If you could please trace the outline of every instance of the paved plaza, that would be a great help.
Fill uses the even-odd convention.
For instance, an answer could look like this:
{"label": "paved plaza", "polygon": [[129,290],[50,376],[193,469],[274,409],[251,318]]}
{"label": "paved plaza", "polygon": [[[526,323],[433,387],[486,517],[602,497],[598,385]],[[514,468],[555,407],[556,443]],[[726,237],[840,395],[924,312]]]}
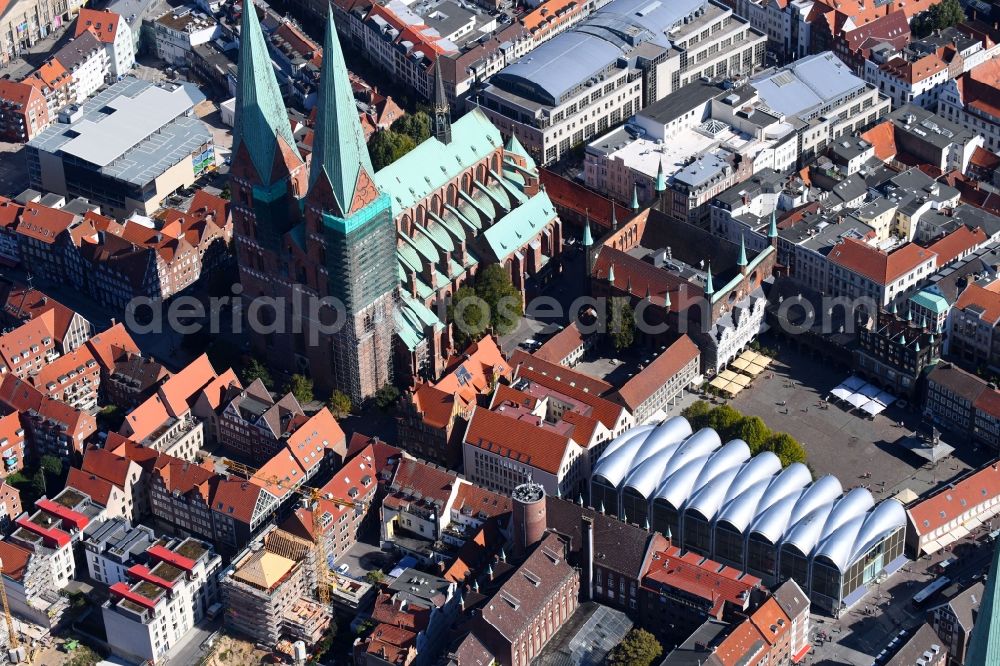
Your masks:
{"label": "paved plaza", "polygon": [[[731,401],[732,406],[744,414],[760,416],[772,430],[787,432],[802,444],[808,455],[808,463],[817,475],[833,474],[838,477],[846,489],[864,483],[877,499],[893,495],[906,487],[921,495],[987,461],[987,452],[972,449],[966,444],[951,442],[956,448],[955,454],[933,465],[902,447],[897,441],[913,433],[920,420],[919,413],[893,405],[873,421],[836,404],[822,402],[850,372],[832,368],[807,356],[788,351],[781,354],[765,373],[754,380],[750,390],[745,390]],[[861,478],[870,472],[871,478]]]}

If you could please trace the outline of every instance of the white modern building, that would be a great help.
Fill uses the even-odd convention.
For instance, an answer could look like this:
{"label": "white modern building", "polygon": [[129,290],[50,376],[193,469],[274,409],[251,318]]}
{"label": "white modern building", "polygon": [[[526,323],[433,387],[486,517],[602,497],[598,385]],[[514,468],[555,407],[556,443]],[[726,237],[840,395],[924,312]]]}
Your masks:
{"label": "white modern building", "polygon": [[86,30],[55,53],[53,58],[59,62],[71,76],[70,92],[69,99],[78,103],[83,102],[105,85],[110,68],[110,60],[107,51],[95,32],[91,30]]}
{"label": "white modern building", "polygon": [[76,25],[76,37],[87,31],[92,31],[104,46],[108,56],[110,79],[117,80],[129,72],[135,65],[136,40],[128,23],[121,15],[107,10],[101,11],[85,8],[80,11]]}
{"label": "white modern building", "polygon": [[90,578],[107,586],[128,581],[127,571],[146,550],[156,542],[156,536],[151,528],[141,525],[133,526],[124,518],[115,518],[106,521],[85,539],[83,543],[88,574]]}
{"label": "white modern building", "polygon": [[762,64],[766,39],[724,5],[704,0],[682,0],[670,3],[647,3],[643,0],[616,0],[595,11],[586,21],[544,43],[491,78],[472,103],[478,105],[505,136],[514,135],[538,163],[552,163],[569,150],[622,123],[645,106],[701,78],[729,77],[749,74]]}
{"label": "white modern building", "polygon": [[110,647],[115,654],[124,658],[153,665],[164,662],[166,656],[205,615],[218,598],[217,575],[221,568],[221,558],[205,543],[192,538],[181,541],[168,542],[161,540],[147,549],[148,565],[135,564],[126,571],[129,582],[118,582],[110,586],[111,598],[102,606],[102,613]]}
{"label": "white modern building", "polygon": [[767,451],[752,457],[746,443],[737,439],[724,444],[714,430],[706,428],[694,433],[684,417],[675,417],[655,426],[638,426],[611,442],[599,461],[591,480],[591,503],[628,522],[649,523],[654,530],[671,535],[673,544],[760,577],[769,585],[791,577],[805,590],[814,605],[836,614],[856,603],[881,577],[895,572],[907,561],[903,553],[907,517],[902,505],[891,498],[877,504],[869,491],[860,487],[846,492],[833,475],[814,480],[806,466],[796,462],[783,469],[776,455]]}
{"label": "white modern building", "polygon": [[147,19],[145,23],[152,35],[155,52],[157,57],[173,66],[183,66],[188,64],[190,55],[194,47],[208,42],[222,35],[220,24],[213,18],[190,6],[182,6],[170,10],[151,20]]}

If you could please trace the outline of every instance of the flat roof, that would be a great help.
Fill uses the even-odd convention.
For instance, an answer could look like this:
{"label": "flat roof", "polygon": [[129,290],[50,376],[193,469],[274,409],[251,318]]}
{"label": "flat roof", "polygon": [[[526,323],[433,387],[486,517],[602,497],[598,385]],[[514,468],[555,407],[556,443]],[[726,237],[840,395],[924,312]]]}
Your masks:
{"label": "flat roof", "polygon": [[82,118],[72,123],[54,123],[28,145],[44,152],[69,155],[97,167],[103,174],[140,185],[148,182],[211,138],[211,134],[202,121],[185,115],[205,98],[195,85],[188,83],[158,85],[130,77],[111,86],[82,105]]}
{"label": "flat roof", "polygon": [[803,58],[780,70],[772,70],[754,78],[752,84],[766,105],[773,110],[786,115],[806,115],[854,90],[868,86],[863,80],[854,75],[848,67],[830,51]]}

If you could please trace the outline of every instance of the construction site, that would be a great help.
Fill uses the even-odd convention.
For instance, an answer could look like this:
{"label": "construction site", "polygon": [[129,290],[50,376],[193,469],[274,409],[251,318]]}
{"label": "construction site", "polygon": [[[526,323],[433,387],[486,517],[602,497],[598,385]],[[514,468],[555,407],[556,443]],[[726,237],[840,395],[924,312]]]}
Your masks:
{"label": "construction site", "polygon": [[317,586],[314,544],[273,526],[265,532],[242,553],[237,557],[222,577],[221,588],[226,609],[226,625],[259,643],[267,645],[278,645],[282,638],[302,641],[309,645],[315,644],[330,625],[329,604],[321,604],[313,599]]}

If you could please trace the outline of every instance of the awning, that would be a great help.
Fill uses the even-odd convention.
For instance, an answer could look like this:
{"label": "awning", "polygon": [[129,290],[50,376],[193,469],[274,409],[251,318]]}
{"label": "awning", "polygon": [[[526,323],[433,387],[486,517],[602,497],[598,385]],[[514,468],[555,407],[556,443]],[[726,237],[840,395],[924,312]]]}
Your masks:
{"label": "awning", "polygon": [[870,401],[866,397],[858,393],[854,393],[846,399],[854,408],[858,408]]}
{"label": "awning", "polygon": [[811,644],[807,644],[792,657],[792,662],[797,663],[801,661],[809,652],[812,648]]}
{"label": "awning", "polygon": [[842,386],[839,386],[834,388],[831,392],[833,396],[840,400],[846,401],[850,397],[851,393],[850,391]]}
{"label": "awning", "polygon": [[862,388],[866,383],[861,378],[852,375],[843,381],[841,385],[842,386],[853,392],[855,392]]}
{"label": "awning", "polygon": [[751,363],[745,359],[741,357],[736,359],[729,365],[739,371],[744,371]]}
{"label": "awning", "polygon": [[864,396],[870,400],[872,400],[881,393],[881,390],[871,384],[867,384],[857,391]]}
{"label": "awning", "polygon": [[727,369],[719,373],[719,377],[727,381],[733,381],[737,377],[737,373]]}
{"label": "awning", "polygon": [[861,406],[861,410],[869,414],[873,417],[881,413],[885,408],[885,406],[873,400],[871,400]]}
{"label": "awning", "polygon": [[744,388],[750,385],[752,379],[748,376],[742,374],[738,374],[733,378],[732,383]]}

